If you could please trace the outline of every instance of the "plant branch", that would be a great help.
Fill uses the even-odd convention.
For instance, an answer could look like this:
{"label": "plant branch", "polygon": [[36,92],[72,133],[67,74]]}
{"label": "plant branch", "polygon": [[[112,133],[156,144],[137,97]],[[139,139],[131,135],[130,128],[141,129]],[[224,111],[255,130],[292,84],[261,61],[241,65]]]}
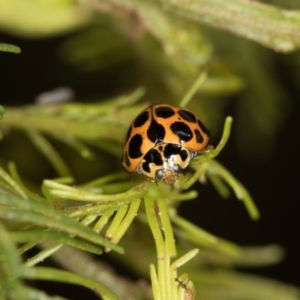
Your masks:
{"label": "plant branch", "polygon": [[300,47],[300,11],[286,10],[280,8],[250,0],[159,0],[165,9],[182,17],[196,21],[216,28],[225,30],[237,35],[241,36],[261,44],[276,51],[283,52],[290,52]]}
{"label": "plant branch", "polygon": [[[51,256],[55,261],[68,270],[87,277],[102,283],[103,284],[114,291],[121,299],[126,300],[133,299],[140,300],[152,299],[152,294],[150,286],[145,282],[132,282],[129,280],[116,275],[111,267],[102,262],[79,250],[69,247],[65,246]],[[47,245],[42,244],[42,247],[47,247]]]}

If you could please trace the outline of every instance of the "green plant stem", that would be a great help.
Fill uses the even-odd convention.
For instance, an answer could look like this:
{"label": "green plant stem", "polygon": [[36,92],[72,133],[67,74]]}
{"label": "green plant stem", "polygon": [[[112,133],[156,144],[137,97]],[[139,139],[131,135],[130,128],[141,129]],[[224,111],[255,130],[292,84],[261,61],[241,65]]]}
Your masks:
{"label": "green plant stem", "polygon": [[160,229],[156,214],[155,206],[155,202],[152,198],[145,195],[144,200],[146,212],[147,217],[150,228],[153,235],[156,247],[156,251],[158,259],[158,260],[163,258],[165,253],[164,248],[164,242],[162,233]]}
{"label": "green plant stem", "polygon": [[35,246],[41,241],[37,240],[33,242],[29,242],[25,244],[18,248],[18,251],[20,255],[21,255]]}
{"label": "green plant stem", "polygon": [[[99,203],[101,204],[93,205],[88,204],[82,207],[75,207],[75,210],[70,210],[69,213],[69,217],[74,218],[82,217],[91,214],[96,214],[101,215],[105,213],[107,211],[111,209],[116,210],[120,206],[116,203],[112,203],[106,204]],[[123,203],[119,204],[122,205]]]}
{"label": "green plant stem", "polygon": [[28,231],[23,231],[10,233],[13,240],[17,243],[22,243],[31,241],[39,243],[42,241],[48,241],[57,242],[69,245],[76,248],[99,255],[103,252],[101,248],[89,243],[85,241],[78,240],[70,237],[66,235],[62,235],[61,233],[52,232],[44,230],[32,230]]}
{"label": "green plant stem", "polygon": [[8,170],[11,176],[11,177],[15,182],[16,186],[18,186],[19,191],[22,191],[26,197],[39,202],[45,202],[45,199],[37,194],[28,189],[24,184],[21,179],[17,170],[17,167],[15,163],[11,161],[8,164]]}
{"label": "green plant stem", "polygon": [[171,267],[173,270],[177,270],[177,269],[185,264],[193,258],[199,253],[199,249],[193,249],[172,263]]}
{"label": "green plant stem", "polygon": [[65,136],[58,134],[52,134],[51,137],[54,138],[63,143],[65,143],[69,146],[74,148],[83,158],[87,159],[91,159],[95,158],[95,155],[91,149],[85,143],[80,140],[73,137],[69,135],[70,136]]}
{"label": "green plant stem", "polygon": [[159,259],[158,260],[158,280],[160,288],[161,298],[162,299],[172,299],[171,296],[170,277],[169,267],[170,265],[170,257],[167,249],[167,245],[165,243],[165,252],[163,258]]}
{"label": "green plant stem", "polygon": [[212,158],[216,157],[222,150],[225,146],[229,138],[233,121],[233,119],[231,116],[227,116],[224,123],[224,127],[221,139],[219,143],[216,148],[209,152],[212,154]]}
{"label": "green plant stem", "polygon": [[231,130],[233,119],[231,116],[227,116],[224,123],[224,127],[221,139],[219,143],[215,149],[209,146],[209,147],[206,152],[201,155],[195,157],[192,162],[196,165],[198,165],[196,171],[189,179],[187,182],[181,184],[183,189],[187,189],[191,187],[196,181],[198,181],[202,174],[205,174],[209,167],[209,163],[205,163],[205,162],[210,161],[219,154],[226,144],[229,138]]}
{"label": "green plant stem", "polygon": [[124,218],[128,210],[128,205],[124,204],[126,205],[123,205],[118,209],[114,218],[111,224],[106,233],[106,239],[107,237],[110,241],[112,237],[113,236],[120,226],[120,225]]}
{"label": "green plant stem", "polygon": [[165,199],[162,198],[158,199],[157,204],[159,209],[159,213],[161,221],[162,226],[162,230],[164,233],[165,238],[166,250],[167,255],[171,257],[175,257],[177,253],[176,254],[175,238],[174,240],[173,230],[170,221],[168,210],[168,206]]}
{"label": "green plant stem", "polygon": [[25,199],[27,199],[28,198],[26,194],[22,189],[16,182],[16,181],[12,179],[6,171],[0,167],[0,178],[4,180],[6,184],[8,184],[11,189],[15,192],[21,197]]}
{"label": "green plant stem", "polygon": [[196,80],[186,94],[183,98],[179,105],[179,106],[183,107],[187,107],[186,106],[191,99],[195,94],[200,87],[205,81],[207,77],[207,73],[203,72],[201,72],[199,76],[196,79]]}
{"label": "green plant stem", "polygon": [[131,224],[137,213],[140,206],[141,199],[137,199],[133,201],[132,201],[130,205],[126,215],[122,221],[120,225],[115,232],[110,241],[116,244],[119,242],[126,232]]}
{"label": "green plant stem", "polygon": [[21,265],[21,260],[19,256],[16,248],[10,237],[9,233],[2,224],[0,221],[0,237],[1,235],[0,252],[1,256],[0,257],[0,294],[5,290],[12,300],[16,300],[18,299],[23,300],[27,300],[23,293],[23,289],[18,277],[20,265]]}
{"label": "green plant stem", "polygon": [[152,264],[150,264],[150,275],[152,287],[154,300],[161,300],[159,293],[159,287],[157,275],[155,266]]}
{"label": "green plant stem", "polygon": [[[52,254],[56,252],[64,246],[64,244],[70,245],[70,243],[66,240],[61,243],[57,242],[57,239],[56,242],[52,245],[48,247],[26,261],[25,266],[33,266],[41,262],[52,255]],[[88,215],[80,222],[84,225],[87,226],[95,220],[97,216],[95,215]],[[89,246],[87,242],[84,247],[85,248]],[[103,253],[102,252],[102,251],[99,247],[100,252],[97,253],[99,254]],[[96,249],[93,246],[92,244],[92,249]],[[70,236],[74,238],[74,235]],[[74,243],[73,241],[73,245],[74,247]]]}
{"label": "green plant stem", "polygon": [[44,280],[48,280],[58,282],[66,282],[81,285],[91,289],[100,294],[104,300],[118,300],[118,297],[103,285],[96,281],[76,274],[60,270],[42,267],[37,267],[31,268],[23,267],[20,272],[25,279]]}
{"label": "green plant stem", "polygon": [[[111,243],[94,232],[89,228],[86,227],[47,205],[35,202],[36,201],[27,201],[14,195],[10,195],[2,192],[0,195],[0,203],[2,207],[0,211],[0,216],[8,219],[21,221],[64,231],[71,235],[80,237],[98,245],[110,248],[120,253],[123,253],[123,249],[117,245]],[[8,207],[9,205],[13,207]]]}
{"label": "green plant stem", "polygon": [[44,180],[43,184],[49,188],[49,192],[51,195],[63,198],[81,201],[99,201],[116,202],[122,200],[127,200],[127,202],[134,200],[138,195],[138,197],[142,196],[142,191],[138,191],[136,187],[129,190],[123,193],[109,195],[105,195],[94,193],[80,189],[61,184],[54,181],[48,180]]}
{"label": "green plant stem", "polygon": [[93,229],[95,232],[100,233],[103,228],[107,223],[113,214],[114,214],[115,210],[116,209],[112,208],[104,212],[95,225]]}
{"label": "green plant stem", "polygon": [[242,253],[241,249],[236,245],[232,243],[217,237],[202,229],[184,219],[179,216],[172,216],[171,218],[172,222],[178,226],[182,231],[181,236],[191,241],[196,245],[207,247],[211,249],[219,251],[224,254],[234,258],[240,258]]}
{"label": "green plant stem", "polygon": [[251,196],[244,186],[224,167],[219,163],[215,160],[211,160],[209,163],[210,165],[209,172],[215,173],[214,172],[214,171],[232,188],[236,196],[239,200],[243,201],[250,216],[253,220],[255,220],[259,219],[260,215],[258,210]]}
{"label": "green plant stem", "polygon": [[55,244],[42,251],[41,251],[36,255],[27,260],[24,264],[24,266],[28,267],[32,267],[40,263],[57,251],[64,245],[56,242]]}
{"label": "green plant stem", "polygon": [[33,143],[50,162],[57,172],[60,177],[66,177],[71,176],[71,173],[67,165],[61,156],[55,149],[52,145],[43,135],[36,131],[28,131],[27,134]]}

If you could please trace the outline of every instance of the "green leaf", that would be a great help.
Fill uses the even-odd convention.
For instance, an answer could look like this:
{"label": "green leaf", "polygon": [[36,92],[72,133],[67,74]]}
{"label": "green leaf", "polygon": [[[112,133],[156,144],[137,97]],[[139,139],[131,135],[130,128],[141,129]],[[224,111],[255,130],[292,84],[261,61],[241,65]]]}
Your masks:
{"label": "green leaf", "polygon": [[83,25],[88,19],[89,15],[82,7],[72,0],[45,0],[41,1],[29,0],[0,0],[0,28],[4,31],[26,37],[46,37],[64,33]]}
{"label": "green leaf", "polygon": [[0,191],[0,204],[3,205],[0,211],[0,217],[7,218],[21,222],[25,222],[57,230],[61,230],[73,236],[77,236],[97,245],[109,248],[119,253],[123,253],[123,249],[119,246],[112,243],[100,236],[92,230],[79,223],[57,210],[46,204],[36,202],[25,199]]}
{"label": "green leaf", "polygon": [[17,250],[10,238],[9,231],[8,233],[0,221],[0,277],[1,287],[0,292],[9,295],[9,299],[18,300],[29,300],[25,296],[23,292],[22,284],[18,277],[20,265],[21,265],[21,260]]}
{"label": "green leaf", "polygon": [[228,31],[235,34],[254,41],[270,48],[276,51],[289,52],[299,49],[300,43],[300,12],[296,10],[285,10],[275,6],[269,5],[256,1],[234,0],[185,0],[181,1],[167,0],[158,1],[169,11],[183,18],[188,19],[220,29]]}
{"label": "green leaf", "polygon": [[[1,43],[0,44],[0,51],[7,52],[9,52],[17,54],[21,53],[21,49],[17,46],[9,44]],[[1,110],[2,106],[0,109]],[[1,115],[1,111],[0,113]]]}
{"label": "green leaf", "polygon": [[12,232],[11,237],[16,243],[33,242],[38,242],[51,241],[55,243],[59,243],[63,244],[89,252],[96,254],[102,254],[102,249],[92,244],[71,237],[64,234],[60,232],[55,232],[43,230],[32,230],[28,231]]}

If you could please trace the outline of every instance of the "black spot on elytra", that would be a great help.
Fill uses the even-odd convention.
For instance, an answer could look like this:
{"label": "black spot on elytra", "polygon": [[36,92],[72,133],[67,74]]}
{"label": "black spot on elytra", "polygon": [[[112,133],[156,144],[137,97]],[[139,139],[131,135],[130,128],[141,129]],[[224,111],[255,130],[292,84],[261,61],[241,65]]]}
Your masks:
{"label": "black spot on elytra", "polygon": [[171,131],[179,137],[180,142],[187,142],[191,140],[193,136],[193,133],[189,127],[189,126],[182,122],[174,122],[170,127]]}
{"label": "black spot on elytra", "polygon": [[188,158],[188,156],[187,151],[182,149],[179,154],[183,162]]}
{"label": "black spot on elytra", "polygon": [[164,149],[164,156],[167,160],[171,155],[175,155],[179,154],[180,150],[181,150],[181,146],[180,145],[172,144],[167,144]]}
{"label": "black spot on elytra", "polygon": [[164,127],[160,124],[158,123],[153,119],[147,131],[147,136],[150,141],[154,143],[156,143],[159,141],[163,141],[165,136],[165,131]]}
{"label": "black spot on elytra", "polygon": [[141,113],[135,120],[133,126],[136,128],[143,126],[145,124],[149,118],[149,112],[147,111],[145,111]]}
{"label": "black spot on elytra", "polygon": [[200,120],[197,121],[199,127],[200,127],[203,132],[209,136],[210,134],[209,130],[208,130]]}
{"label": "black spot on elytra", "polygon": [[142,136],[138,134],[137,134],[133,136],[129,143],[128,150],[129,157],[132,159],[134,159],[138,158],[142,156],[141,148],[143,140]]}
{"label": "black spot on elytra", "polygon": [[188,155],[186,150],[182,149],[183,148],[179,145],[173,144],[167,144],[164,150],[164,155],[166,159],[168,159],[173,155],[180,155],[181,158],[183,162],[188,158]]}
{"label": "black spot on elytra", "polygon": [[150,167],[148,162],[143,162],[142,164],[142,168],[144,172],[150,173]]}
{"label": "black spot on elytra", "polygon": [[196,123],[197,121],[197,120],[195,116],[195,115],[188,111],[184,110],[179,110],[178,113],[183,119],[192,123]]}
{"label": "black spot on elytra", "polygon": [[204,140],[202,135],[198,129],[195,129],[194,132],[196,137],[197,143],[203,143],[203,139]]}
{"label": "black spot on elytra", "polygon": [[152,163],[153,163],[158,166],[162,166],[163,165],[163,161],[160,152],[155,149],[151,149],[144,157],[144,161],[145,160],[142,164],[142,167],[144,171],[150,173],[150,168],[149,164]]}
{"label": "black spot on elytra", "polygon": [[175,111],[171,108],[166,106],[163,106],[156,108],[155,111],[156,116],[158,117],[165,118],[163,119],[169,118],[175,114]]}

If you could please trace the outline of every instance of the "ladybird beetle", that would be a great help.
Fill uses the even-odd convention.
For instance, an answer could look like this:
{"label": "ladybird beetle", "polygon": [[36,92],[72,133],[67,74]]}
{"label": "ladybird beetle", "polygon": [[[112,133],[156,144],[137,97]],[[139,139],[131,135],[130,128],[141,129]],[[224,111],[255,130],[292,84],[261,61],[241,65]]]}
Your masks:
{"label": "ladybird beetle", "polygon": [[128,131],[126,141],[123,150],[123,168],[128,172],[135,172],[144,174],[152,179],[160,178],[169,183],[174,182],[181,171],[187,167],[192,157],[202,152],[207,148],[210,138],[210,133],[198,118],[190,111],[184,108],[174,106],[167,104],[156,104],[150,106],[143,111],[133,120]]}

